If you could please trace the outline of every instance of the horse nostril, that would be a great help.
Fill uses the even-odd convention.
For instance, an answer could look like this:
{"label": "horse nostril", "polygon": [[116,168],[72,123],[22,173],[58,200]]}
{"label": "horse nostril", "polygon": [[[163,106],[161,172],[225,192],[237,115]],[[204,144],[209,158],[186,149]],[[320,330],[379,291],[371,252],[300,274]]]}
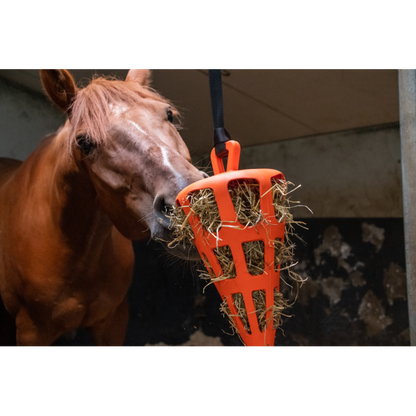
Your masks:
{"label": "horse nostril", "polygon": [[209,175],[207,173],[203,172],[202,171],[204,179],[207,178],[209,178]]}
{"label": "horse nostril", "polygon": [[169,214],[172,209],[171,205],[166,204],[164,197],[157,195],[154,201],[154,211],[157,222],[166,228],[170,228],[171,224],[171,221],[167,215],[168,214]]}

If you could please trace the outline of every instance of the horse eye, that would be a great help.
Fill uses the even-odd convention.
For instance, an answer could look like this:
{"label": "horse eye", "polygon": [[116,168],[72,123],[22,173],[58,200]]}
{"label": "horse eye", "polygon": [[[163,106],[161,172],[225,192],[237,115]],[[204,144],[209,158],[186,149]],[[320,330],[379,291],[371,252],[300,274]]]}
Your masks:
{"label": "horse eye", "polygon": [[171,110],[168,110],[167,113],[167,118],[170,123],[174,122],[173,121],[173,114]]}
{"label": "horse eye", "polygon": [[81,150],[87,155],[96,147],[94,143],[92,141],[90,137],[83,135],[78,135],[76,139],[78,145]]}

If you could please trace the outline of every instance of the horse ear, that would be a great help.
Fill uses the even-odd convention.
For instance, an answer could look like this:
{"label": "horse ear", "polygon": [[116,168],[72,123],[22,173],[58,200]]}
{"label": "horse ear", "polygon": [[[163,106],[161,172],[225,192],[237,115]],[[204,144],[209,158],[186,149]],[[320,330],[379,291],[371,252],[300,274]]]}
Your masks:
{"label": "horse ear", "polygon": [[48,95],[53,102],[65,112],[68,112],[70,106],[78,90],[71,74],[66,70],[40,70],[40,76],[44,87]]}
{"label": "horse ear", "polygon": [[151,74],[150,70],[146,69],[130,69],[128,73],[126,79],[126,81],[130,81],[137,82],[144,86],[149,86],[150,84],[151,78]]}

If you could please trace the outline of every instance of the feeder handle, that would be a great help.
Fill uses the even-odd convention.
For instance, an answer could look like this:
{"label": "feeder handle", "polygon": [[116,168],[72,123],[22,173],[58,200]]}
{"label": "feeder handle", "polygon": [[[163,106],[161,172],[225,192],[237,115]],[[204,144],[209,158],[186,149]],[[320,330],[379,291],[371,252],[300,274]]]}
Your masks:
{"label": "feeder handle", "polygon": [[211,101],[211,105],[214,128],[214,144],[216,156],[222,159],[228,156],[228,150],[224,144],[232,139],[224,127],[223,104],[221,70],[209,70],[209,81]]}
{"label": "feeder handle", "polygon": [[[226,172],[234,171],[238,170],[239,166],[240,151],[241,151],[240,145],[237,141],[230,140],[224,143],[228,154],[227,168]],[[217,156],[215,147],[211,152],[211,162],[213,167],[214,175],[225,172],[224,162],[222,158]]]}

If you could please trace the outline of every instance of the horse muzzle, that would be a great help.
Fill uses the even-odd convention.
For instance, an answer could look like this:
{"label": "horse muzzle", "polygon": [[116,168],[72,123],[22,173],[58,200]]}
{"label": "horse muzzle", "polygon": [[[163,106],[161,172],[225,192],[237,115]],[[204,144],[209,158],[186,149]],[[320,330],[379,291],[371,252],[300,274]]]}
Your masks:
{"label": "horse muzzle", "polygon": [[155,199],[153,207],[154,217],[154,223],[151,229],[152,239],[161,243],[169,253],[179,258],[192,261],[196,261],[200,260],[200,256],[196,248],[193,244],[188,243],[184,246],[180,244],[174,247],[168,247],[169,242],[173,240],[172,231],[172,224],[170,219],[165,214],[169,212],[170,207],[172,207],[172,204],[166,202],[165,198],[159,194]]}

